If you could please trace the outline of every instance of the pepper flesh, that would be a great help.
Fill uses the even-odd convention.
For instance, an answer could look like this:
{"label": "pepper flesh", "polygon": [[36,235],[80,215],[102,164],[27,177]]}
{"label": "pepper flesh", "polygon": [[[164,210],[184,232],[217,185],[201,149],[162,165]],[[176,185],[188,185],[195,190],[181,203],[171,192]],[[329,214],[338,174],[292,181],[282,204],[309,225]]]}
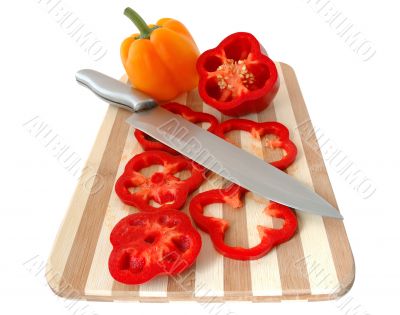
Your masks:
{"label": "pepper flesh", "polygon": [[141,284],[151,279],[156,276],[164,274],[171,275],[175,275],[182,272],[191,266],[199,254],[202,244],[200,235],[192,225],[188,216],[176,210],[170,210],[168,211],[153,213],[138,213],[129,215],[118,222],[111,232],[110,239],[113,249],[110,255],[108,264],[110,273],[115,280],[127,284]]}
{"label": "pepper flesh", "polygon": [[224,39],[216,48],[208,50],[202,54],[198,58],[196,67],[200,77],[199,84],[199,93],[204,102],[216,108],[224,114],[232,116],[239,116],[254,112],[259,112],[264,109],[271,103],[279,88],[279,80],[277,70],[273,61],[261,52],[260,45],[256,38],[251,33],[239,32],[231,35]]}
{"label": "pepper flesh", "polygon": [[134,34],[124,40],[121,46],[121,56],[122,62],[131,83],[136,88],[143,91],[147,94],[158,100],[163,101],[170,100],[182,93],[191,90],[197,86],[198,82],[198,75],[196,71],[196,61],[199,55],[199,51],[192,37],[189,32],[183,24],[176,20],[168,18],[161,19],[154,25],[147,25],[143,20],[135,11],[130,8],[126,8],[124,14],[133,21],[140,31],[140,34]]}
{"label": "pepper flesh", "polygon": [[[193,123],[198,123],[205,122],[210,124],[207,130],[212,133],[217,133],[218,125],[218,121],[213,115],[206,113],[193,111],[192,109],[187,106],[178,103],[172,102],[166,104],[160,105],[164,108],[172,112],[181,116],[187,120]],[[164,144],[152,138],[148,135],[138,129],[133,132],[135,137],[144,150],[160,150],[165,151],[172,154],[179,154],[178,152]]]}
{"label": "pepper flesh", "polygon": [[283,219],[283,226],[279,229],[270,228],[259,225],[257,228],[261,239],[259,244],[250,248],[237,247],[227,245],[224,241],[224,236],[229,227],[229,223],[222,219],[204,215],[204,208],[208,205],[216,203],[226,203],[237,209],[242,206],[242,200],[247,190],[237,185],[232,185],[226,189],[215,189],[201,193],[192,198],[189,209],[192,218],[198,227],[209,235],[216,250],[224,256],[234,259],[241,260],[251,260],[260,258],[264,256],[274,247],[290,239],[295,233],[297,229],[297,217],[290,208],[272,201],[266,208],[265,213],[275,218]]}
{"label": "pepper flesh", "polygon": [[[175,209],[180,209],[186,201],[188,194],[196,189],[200,186],[204,179],[205,168],[190,160],[182,156],[175,156],[163,151],[146,151],[134,156],[125,167],[124,173],[119,177],[115,185],[115,189],[116,193],[123,202],[145,212],[151,212]],[[159,165],[163,166],[163,170],[152,174],[148,179],[139,170],[153,165]],[[183,180],[179,179],[175,174],[186,170],[191,172],[190,176]],[[150,204],[150,200],[158,203],[161,207],[155,207]],[[135,191],[131,192],[132,188]]]}
{"label": "pepper flesh", "polygon": [[286,169],[289,166],[295,161],[297,153],[297,146],[290,140],[288,128],[279,122],[256,122],[245,119],[230,119],[218,125],[218,133],[224,135],[233,130],[241,130],[249,132],[255,138],[259,139],[268,134],[272,134],[278,137],[274,141],[267,140],[265,145],[273,149],[280,148],[284,150],[286,154],[279,160],[271,162],[270,164],[282,170]]}

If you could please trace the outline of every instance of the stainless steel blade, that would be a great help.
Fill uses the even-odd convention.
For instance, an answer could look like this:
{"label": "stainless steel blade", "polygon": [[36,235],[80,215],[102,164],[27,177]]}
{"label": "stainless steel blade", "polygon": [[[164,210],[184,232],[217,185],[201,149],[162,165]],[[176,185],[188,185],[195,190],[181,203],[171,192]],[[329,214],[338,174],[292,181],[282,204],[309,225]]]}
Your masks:
{"label": "stainless steel blade", "polygon": [[135,112],[127,121],[134,126],[200,164],[225,178],[263,197],[309,213],[341,219],[343,218],[337,210],[321,197],[304,185],[283,172],[275,168],[264,161],[208,132],[181,117],[157,106],[157,102],[141,92],[126,84],[93,70],[85,69],[77,72],[76,77],[77,81],[88,88],[104,100],[110,102],[114,105]]}
{"label": "stainless steel blade", "polygon": [[145,111],[136,112],[127,119],[128,123],[148,134],[159,141],[173,148],[177,151],[225,178],[263,197],[302,211],[324,216],[343,219],[340,213],[324,199],[304,185],[283,172],[270,165],[264,161],[208,132],[181,117],[170,112],[160,107],[156,107]]}

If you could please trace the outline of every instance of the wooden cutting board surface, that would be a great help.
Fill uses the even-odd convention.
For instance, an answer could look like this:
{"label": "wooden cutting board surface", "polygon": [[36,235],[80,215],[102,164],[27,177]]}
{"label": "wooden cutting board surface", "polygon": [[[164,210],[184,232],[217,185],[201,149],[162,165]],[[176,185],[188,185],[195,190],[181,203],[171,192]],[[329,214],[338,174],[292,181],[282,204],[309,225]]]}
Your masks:
{"label": "wooden cutting board surface", "polygon": [[[333,299],[347,292],[353,284],[355,272],[353,257],[342,221],[308,214],[297,211],[299,226],[298,232],[290,241],[279,246],[263,258],[253,261],[238,261],[223,257],[215,251],[207,234],[201,232],[203,247],[194,266],[177,277],[160,276],[142,285],[124,285],[113,280],[108,271],[107,263],[112,247],[109,241],[110,232],[116,223],[127,215],[138,211],[134,208],[123,204],[114,192],[115,181],[122,173],[127,161],[142,150],[133,135],[133,129],[124,121],[131,113],[110,106],[100,130],[84,171],[89,176],[82,176],[56,240],[47,267],[47,279],[53,291],[62,297],[95,300],[123,300],[156,301],[183,300],[215,301],[232,300],[275,301],[292,299],[315,300]],[[286,125],[298,149],[298,155],[295,163],[287,169],[287,173],[308,185],[332,204],[337,207],[334,195],[299,86],[292,68],[285,64],[277,63],[281,85],[273,105],[262,112],[244,117],[256,121],[278,121]],[[249,247],[255,245],[260,241],[256,228],[258,224],[270,226],[278,224],[262,212],[268,201],[247,192],[244,207],[238,210],[232,210],[227,205],[213,204],[205,210],[211,215],[225,218],[231,222],[231,228],[226,237],[226,243]],[[270,160],[271,155],[260,140],[252,138],[245,132],[233,132],[230,136],[233,142],[263,159]],[[196,90],[178,97],[177,101],[199,111],[211,113],[221,120],[230,119],[202,102]],[[198,191],[204,191],[214,188],[210,182],[205,182]],[[188,214],[188,202],[181,211]]]}

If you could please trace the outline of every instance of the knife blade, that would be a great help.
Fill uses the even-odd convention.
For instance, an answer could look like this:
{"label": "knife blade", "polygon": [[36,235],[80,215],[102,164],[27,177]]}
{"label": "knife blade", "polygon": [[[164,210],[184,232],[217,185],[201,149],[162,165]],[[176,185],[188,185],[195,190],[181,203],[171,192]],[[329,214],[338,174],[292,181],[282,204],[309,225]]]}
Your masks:
{"label": "knife blade", "polygon": [[85,69],[76,72],[76,80],[104,100],[112,104],[134,112],[127,120],[128,123],[159,141],[171,147],[177,151],[228,180],[237,184],[263,197],[305,212],[328,217],[343,219],[342,215],[324,199],[305,185],[253,155],[237,147],[179,116],[168,111],[157,105],[156,101],[143,93],[120,81],[107,76],[94,70]]}

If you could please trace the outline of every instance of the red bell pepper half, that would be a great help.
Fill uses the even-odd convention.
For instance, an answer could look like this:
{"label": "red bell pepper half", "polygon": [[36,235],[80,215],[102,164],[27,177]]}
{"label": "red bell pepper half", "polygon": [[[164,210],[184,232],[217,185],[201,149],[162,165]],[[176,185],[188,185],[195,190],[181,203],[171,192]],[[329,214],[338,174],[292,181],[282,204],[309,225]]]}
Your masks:
{"label": "red bell pepper half", "polygon": [[[133,157],[127,164],[123,173],[116,182],[115,189],[116,193],[123,202],[137,208],[141,211],[146,211],[148,212],[175,209],[180,209],[184,204],[189,193],[198,188],[204,180],[204,176],[205,168],[182,156],[175,156],[162,151],[145,151]],[[149,179],[139,172],[142,169],[154,165],[163,165],[163,171],[153,173]],[[190,171],[190,176],[186,179],[182,180],[175,175],[184,170]],[[159,207],[153,207],[150,203],[151,199],[161,205]]]}
{"label": "red bell pepper half", "polygon": [[295,161],[297,153],[297,147],[289,138],[289,131],[283,124],[276,122],[264,122],[260,123],[245,119],[231,119],[224,122],[219,125],[219,132],[223,135],[234,130],[241,130],[249,132],[255,138],[259,139],[268,134],[276,135],[278,139],[272,141],[267,139],[266,146],[274,149],[279,148],[283,149],[286,153],[280,160],[271,162],[270,164],[282,170],[285,169]]}
{"label": "red bell pepper half", "polygon": [[229,223],[222,219],[204,215],[204,209],[207,205],[215,203],[225,203],[230,205],[235,208],[242,207],[242,200],[247,190],[237,185],[233,185],[226,189],[215,189],[201,193],[192,198],[189,209],[192,218],[195,222],[197,226],[210,235],[210,237],[216,250],[224,256],[234,259],[241,260],[248,260],[257,259],[265,255],[275,246],[288,240],[295,234],[297,227],[297,217],[290,208],[272,201],[266,208],[265,213],[275,218],[279,218],[284,220],[283,226],[279,229],[274,229],[258,225],[258,230],[261,240],[259,244],[250,248],[236,247],[227,245],[224,241],[224,237],[225,233],[229,227]]}
{"label": "red bell pepper half", "polygon": [[122,219],[113,229],[110,236],[110,240],[113,248],[109,258],[109,271],[114,279],[125,284],[140,284],[149,280],[158,275],[166,274],[169,275],[175,275],[185,270],[193,264],[199,253],[202,245],[201,238],[197,231],[192,225],[188,216],[176,210],[171,210],[167,211],[154,213],[140,213],[132,214]]}
{"label": "red bell pepper half", "polygon": [[273,61],[261,52],[260,45],[256,38],[251,33],[239,32],[231,35],[224,39],[216,48],[205,51],[198,59],[197,64],[197,70],[199,74],[199,93],[204,102],[216,108],[224,114],[232,116],[238,116],[247,114],[253,112],[259,112],[267,107],[271,102],[275,96],[279,88],[279,80],[277,70]]}
{"label": "red bell pepper half", "polygon": [[[192,109],[187,106],[177,103],[168,103],[161,106],[175,114],[177,114],[189,121],[196,124],[197,123],[205,122],[210,124],[207,130],[213,133],[217,130],[218,121],[213,115],[206,113],[193,111]],[[179,154],[178,152],[164,144],[151,137],[138,129],[137,129],[134,131],[134,135],[139,143],[145,151],[150,150],[160,150],[165,151],[172,154]]]}

